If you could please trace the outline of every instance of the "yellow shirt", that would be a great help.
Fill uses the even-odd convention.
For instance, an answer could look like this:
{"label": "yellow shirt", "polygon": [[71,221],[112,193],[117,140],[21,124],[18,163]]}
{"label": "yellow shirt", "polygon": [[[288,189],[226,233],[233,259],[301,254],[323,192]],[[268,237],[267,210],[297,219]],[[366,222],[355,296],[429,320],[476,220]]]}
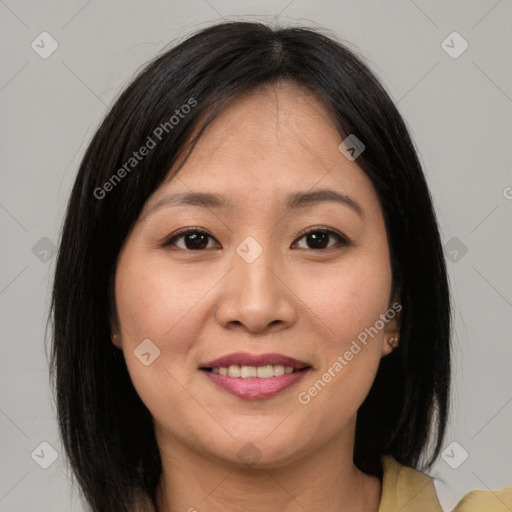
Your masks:
{"label": "yellow shirt", "polygon": [[[378,512],[443,512],[436,493],[433,478],[417,470],[401,464],[390,456],[384,456],[382,460],[383,466],[383,476],[381,500]],[[475,490],[467,493],[459,502],[451,512],[512,512],[512,486],[495,491]]]}
{"label": "yellow shirt", "polygon": [[[435,490],[433,478],[415,469],[400,464],[391,456],[382,456],[383,472],[381,500],[378,512],[443,512]],[[451,512],[512,512],[512,486],[495,491],[479,490],[471,491],[465,495]],[[133,512],[156,512],[150,500],[142,497]]]}

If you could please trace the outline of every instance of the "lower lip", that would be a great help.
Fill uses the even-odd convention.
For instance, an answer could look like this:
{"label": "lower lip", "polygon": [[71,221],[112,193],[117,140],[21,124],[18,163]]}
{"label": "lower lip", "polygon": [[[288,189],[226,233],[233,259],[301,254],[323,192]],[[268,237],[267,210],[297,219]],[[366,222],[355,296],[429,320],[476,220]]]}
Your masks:
{"label": "lower lip", "polygon": [[270,398],[276,395],[292,386],[302,379],[309,370],[309,368],[277,377],[273,377],[265,379],[257,378],[247,378],[223,376],[209,371],[202,370],[205,375],[215,384],[227,392],[240,398],[251,400]]}

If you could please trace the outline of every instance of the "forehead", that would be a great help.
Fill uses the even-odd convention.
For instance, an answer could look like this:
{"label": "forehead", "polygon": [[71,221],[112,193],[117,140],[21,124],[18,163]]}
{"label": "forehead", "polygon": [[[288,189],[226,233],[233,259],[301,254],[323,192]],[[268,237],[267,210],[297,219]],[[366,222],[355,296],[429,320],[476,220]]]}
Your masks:
{"label": "forehead", "polygon": [[[201,137],[184,169],[180,174],[187,172],[190,178],[193,172],[200,173],[202,167],[208,166],[210,172],[216,169],[236,169],[236,161],[241,171],[243,166],[253,167],[262,162],[268,163],[266,176],[271,175],[278,167],[282,170],[287,168],[300,170],[303,166],[297,163],[309,164],[313,160],[318,165],[326,167],[329,159],[324,151],[328,148],[336,155],[340,137],[328,110],[317,96],[303,87],[282,82],[274,85],[262,87],[231,101],[210,124]],[[243,174],[239,173],[237,177],[241,178]]]}
{"label": "forehead", "polygon": [[148,203],[148,209],[169,192],[209,192],[225,196],[232,196],[234,201],[252,204],[269,201],[279,201],[295,192],[327,187],[344,194],[367,195],[372,200],[377,199],[371,182],[355,161],[348,160],[338,149],[342,139],[335,121],[326,106],[317,95],[295,84],[281,83],[260,88],[231,101],[204,131],[191,154],[177,173],[170,173],[169,178],[160,186]]}

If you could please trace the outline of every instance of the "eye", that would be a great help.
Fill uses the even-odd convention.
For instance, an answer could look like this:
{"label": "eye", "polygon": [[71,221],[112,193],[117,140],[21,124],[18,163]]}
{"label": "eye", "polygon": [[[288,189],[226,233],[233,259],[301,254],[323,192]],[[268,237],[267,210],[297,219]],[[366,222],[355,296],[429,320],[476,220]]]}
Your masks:
{"label": "eye", "polygon": [[[207,232],[199,228],[188,228],[173,235],[162,244],[165,247],[172,245],[176,246],[180,249],[195,251],[200,251],[208,248],[208,238],[215,240]],[[184,246],[177,245],[177,241],[183,239]]]}
{"label": "eye", "polygon": [[[172,235],[162,245],[163,247],[174,246],[180,249],[191,251],[202,251],[211,247],[208,246],[209,239],[215,240],[212,236],[200,228],[187,228]],[[345,246],[350,244],[349,240],[341,234],[329,229],[321,227],[314,227],[305,232],[301,233],[298,241],[305,239],[306,243],[310,245],[312,249],[319,250],[331,249],[335,244],[329,244],[330,239],[334,238],[338,243],[338,245]],[[295,242],[292,246],[293,249],[297,242]],[[309,247],[298,247],[302,249]],[[184,241],[180,246],[180,241]],[[217,241],[218,247],[220,246]]]}
{"label": "eye", "polygon": [[[329,239],[333,237],[337,240],[339,245],[344,246],[349,245],[348,239],[342,235],[332,230],[320,227],[315,227],[302,234],[298,241],[305,239],[307,244],[311,245],[313,249],[318,250],[331,249],[335,244],[329,246]],[[298,247],[302,249],[303,247]]]}

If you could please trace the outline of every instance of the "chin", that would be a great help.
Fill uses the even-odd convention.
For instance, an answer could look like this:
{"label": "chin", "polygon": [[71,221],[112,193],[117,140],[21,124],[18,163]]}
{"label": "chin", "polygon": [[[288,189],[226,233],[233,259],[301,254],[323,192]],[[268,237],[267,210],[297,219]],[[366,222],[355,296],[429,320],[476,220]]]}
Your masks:
{"label": "chin", "polygon": [[226,446],[217,446],[214,455],[224,460],[230,464],[244,467],[249,470],[258,469],[268,469],[281,467],[294,462],[303,456],[308,451],[306,447],[310,444],[313,445],[313,439],[309,444],[307,440],[295,438],[292,434],[272,438],[266,434],[262,436],[252,436],[246,435],[241,439],[234,439]]}

